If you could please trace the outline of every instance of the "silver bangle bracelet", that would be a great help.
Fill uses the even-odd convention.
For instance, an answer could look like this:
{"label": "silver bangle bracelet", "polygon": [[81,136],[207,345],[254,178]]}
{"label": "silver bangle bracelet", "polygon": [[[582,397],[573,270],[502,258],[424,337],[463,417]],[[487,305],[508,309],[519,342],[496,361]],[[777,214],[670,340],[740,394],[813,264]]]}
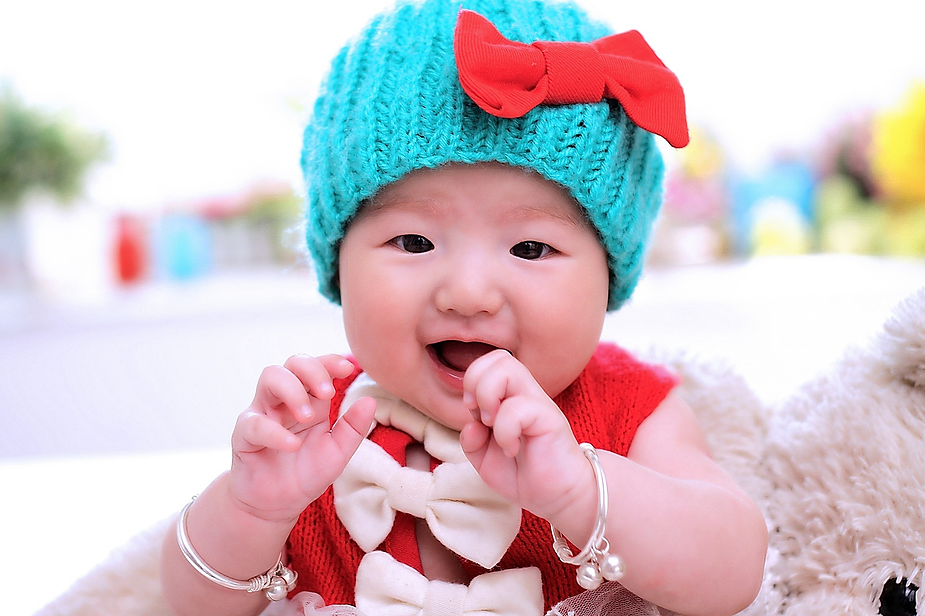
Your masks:
{"label": "silver bangle bracelet", "polygon": [[195,550],[190,542],[186,527],[189,509],[195,498],[185,505],[181,511],[177,525],[177,542],[181,552],[192,567],[199,573],[212,582],[228,589],[245,591],[249,593],[264,591],[267,598],[271,601],[278,601],[286,598],[296,585],[297,574],[282,563],[281,555],[276,565],[265,573],[254,577],[246,581],[237,580],[223,575],[208,565]]}
{"label": "silver bangle bracelet", "polygon": [[598,491],[598,510],[595,525],[587,544],[577,555],[573,555],[564,536],[552,525],[553,547],[560,560],[568,564],[578,565],[577,580],[581,587],[590,590],[599,587],[603,580],[616,581],[621,579],[626,569],[620,556],[609,554],[609,543],[604,536],[609,501],[608,486],[596,449],[588,443],[581,443],[581,447],[594,472]]}

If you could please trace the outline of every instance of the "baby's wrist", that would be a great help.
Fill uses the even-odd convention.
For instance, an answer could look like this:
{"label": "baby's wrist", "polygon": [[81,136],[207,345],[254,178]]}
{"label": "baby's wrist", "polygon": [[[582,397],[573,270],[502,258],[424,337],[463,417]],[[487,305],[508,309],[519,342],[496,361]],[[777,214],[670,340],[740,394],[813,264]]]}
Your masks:
{"label": "baby's wrist", "polygon": [[540,515],[553,526],[560,530],[571,542],[577,545],[583,545],[592,534],[596,520],[596,513],[599,505],[597,483],[594,473],[583,453],[580,453],[579,466],[575,467],[575,473],[569,473],[575,479],[567,493],[550,510],[548,515]]}
{"label": "baby's wrist", "polygon": [[197,497],[178,522],[184,524],[183,530],[192,549],[211,568],[229,578],[240,580],[247,580],[271,569],[278,561],[294,523],[265,519],[243,509],[229,488],[229,473],[225,473],[219,477]]}
{"label": "baby's wrist", "polygon": [[273,526],[290,529],[294,527],[304,507],[278,510],[269,510],[249,505],[242,501],[235,499],[233,506],[240,517],[248,520],[248,524],[263,525],[270,527]]}
{"label": "baby's wrist", "polygon": [[181,553],[192,568],[206,579],[220,586],[231,590],[244,591],[248,593],[263,592],[267,599],[274,601],[282,600],[296,587],[297,574],[283,564],[284,553],[281,549],[275,565],[264,572],[243,580],[229,577],[212,567],[198,552],[190,540],[188,528],[189,511],[195,500],[195,498],[181,510],[176,526],[176,540]]}
{"label": "baby's wrist", "polygon": [[224,482],[225,494],[225,502],[223,506],[227,514],[244,526],[248,527],[252,525],[256,526],[277,527],[291,529],[297,521],[301,513],[310,503],[298,504],[286,507],[267,507],[255,502],[252,498],[241,497],[235,489],[233,480],[229,471],[215,483],[219,483],[224,476],[228,480]]}
{"label": "baby's wrist", "polygon": [[552,525],[553,548],[561,561],[578,566],[576,577],[578,584],[587,590],[594,590],[605,581],[619,581],[623,576],[625,569],[622,559],[618,556],[610,553],[610,545],[605,536],[609,505],[609,490],[606,477],[597,450],[589,443],[582,443],[581,448],[592,469],[596,485],[597,497],[597,505],[594,526],[587,541],[582,549],[573,551],[567,541],[556,527]]}

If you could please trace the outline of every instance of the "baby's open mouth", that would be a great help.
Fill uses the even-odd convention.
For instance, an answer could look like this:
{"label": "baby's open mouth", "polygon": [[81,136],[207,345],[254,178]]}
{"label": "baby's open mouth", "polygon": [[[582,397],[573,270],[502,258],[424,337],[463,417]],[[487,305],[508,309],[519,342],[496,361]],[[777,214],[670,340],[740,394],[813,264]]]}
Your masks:
{"label": "baby's open mouth", "polygon": [[465,372],[476,359],[498,348],[489,344],[480,342],[466,342],[455,340],[447,340],[430,345],[433,354],[440,363],[454,371]]}

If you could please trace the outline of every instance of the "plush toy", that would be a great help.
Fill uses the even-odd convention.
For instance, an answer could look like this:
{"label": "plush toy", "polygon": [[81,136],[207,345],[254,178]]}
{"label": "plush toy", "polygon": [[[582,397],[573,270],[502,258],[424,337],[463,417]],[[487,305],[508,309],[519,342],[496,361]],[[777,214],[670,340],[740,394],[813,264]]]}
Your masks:
{"label": "plush toy", "polygon": [[771,549],[762,596],[746,613],[750,616],[773,615],[925,616],[925,288],[905,300],[867,349],[850,351],[828,374],[806,384],[768,418],[765,444],[758,470],[771,484],[765,507],[771,530]]}
{"label": "plush toy", "polygon": [[[867,349],[851,351],[825,375],[804,385],[777,409],[768,409],[734,370],[721,362],[662,352],[643,353],[645,359],[670,365],[683,379],[678,391],[694,408],[715,458],[763,508],[769,521],[770,541],[764,581],[758,599],[739,616],[925,616],[925,287],[902,303]],[[159,589],[158,563],[161,540],[170,522],[166,520],[133,539],[36,616],[170,616]]]}

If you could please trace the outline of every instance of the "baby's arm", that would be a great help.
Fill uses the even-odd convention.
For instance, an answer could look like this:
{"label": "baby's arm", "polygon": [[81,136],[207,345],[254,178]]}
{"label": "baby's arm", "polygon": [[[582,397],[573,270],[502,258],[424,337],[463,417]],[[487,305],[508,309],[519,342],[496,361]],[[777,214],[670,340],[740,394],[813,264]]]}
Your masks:
{"label": "baby's arm", "polygon": [[[598,451],[609,488],[609,511],[605,529],[611,552],[622,557],[627,570],[620,582],[635,594],[667,609],[693,616],[733,614],[750,604],[761,583],[767,539],[766,525],[759,510],[724,471],[713,462],[692,410],[679,398],[671,395],[640,425],[627,457],[604,451]],[[486,482],[497,491],[550,522],[581,549],[587,541],[596,520],[598,491],[592,470],[564,416],[517,360],[499,351],[479,359],[466,374],[466,398],[478,419],[463,429],[463,448]]]}
{"label": "baby's arm", "polygon": [[628,566],[621,583],[660,606],[685,614],[734,614],[745,608],[755,597],[761,584],[768,539],[766,522],[759,509],[732,479],[713,461],[692,409],[679,397],[671,394],[640,427],[625,458],[606,452],[599,454],[610,486],[610,506],[606,533],[613,553],[620,555]]}
{"label": "baby's arm", "polygon": [[[254,401],[239,417],[232,436],[232,469],[217,478],[191,505],[187,520],[187,532],[194,549],[211,568],[231,578],[245,581],[272,568],[282,553],[289,534],[303,509],[321,494],[342,471],[369,429],[376,404],[367,397],[356,402],[333,426],[329,426],[330,401],[334,396],[333,378],[347,377],[354,365],[339,356],[312,357],[294,356],[283,365],[266,368],[259,379]],[[179,549],[173,527],[164,540],[162,555],[162,583],[165,596],[177,615],[192,614],[258,615],[268,602],[263,592],[252,593],[226,589],[212,582],[191,567]]]}

